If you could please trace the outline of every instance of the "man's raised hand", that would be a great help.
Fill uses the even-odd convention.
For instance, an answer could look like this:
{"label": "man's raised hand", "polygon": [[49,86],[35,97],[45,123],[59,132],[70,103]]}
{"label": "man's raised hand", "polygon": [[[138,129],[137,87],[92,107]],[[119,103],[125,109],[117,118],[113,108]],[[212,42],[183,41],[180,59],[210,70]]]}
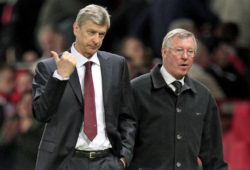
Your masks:
{"label": "man's raised hand", "polygon": [[61,57],[59,57],[57,53],[55,51],[51,51],[51,55],[52,55],[55,61],[57,66],[57,70],[58,74],[64,78],[66,78],[70,76],[74,71],[76,66],[76,57],[70,53],[66,51],[63,53]]}

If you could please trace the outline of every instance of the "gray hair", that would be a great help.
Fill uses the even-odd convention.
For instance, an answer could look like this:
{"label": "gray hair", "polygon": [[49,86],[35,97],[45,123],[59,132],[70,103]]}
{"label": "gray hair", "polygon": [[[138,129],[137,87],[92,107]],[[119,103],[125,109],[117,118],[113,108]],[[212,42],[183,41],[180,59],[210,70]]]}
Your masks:
{"label": "gray hair", "polygon": [[178,28],[176,29],[175,29],[167,33],[168,34],[164,37],[162,45],[162,48],[167,48],[171,46],[171,41],[174,36],[178,36],[180,38],[185,38],[192,37],[195,44],[195,52],[197,49],[197,44],[196,39],[193,33],[186,30],[184,29]]}
{"label": "gray hair", "polygon": [[105,8],[98,5],[91,4],[83,8],[78,12],[75,22],[80,26],[85,22],[88,20],[92,21],[96,24],[101,25],[107,25],[108,28],[110,28],[110,16],[108,12]]}

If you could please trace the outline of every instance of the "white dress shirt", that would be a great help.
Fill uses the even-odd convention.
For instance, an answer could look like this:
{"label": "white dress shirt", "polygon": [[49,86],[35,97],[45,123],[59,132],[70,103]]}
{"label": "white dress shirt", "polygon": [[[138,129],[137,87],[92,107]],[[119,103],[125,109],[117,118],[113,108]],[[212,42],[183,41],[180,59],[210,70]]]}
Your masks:
{"label": "white dress shirt", "polygon": [[[76,67],[83,96],[84,96],[84,84],[85,68],[84,64],[89,61],[92,61],[93,63],[91,68],[95,94],[96,117],[97,121],[97,135],[91,142],[85,134],[83,130],[84,126],[84,122],[83,122],[75,148],[79,150],[91,151],[102,150],[109,148],[111,148],[111,145],[106,133],[105,128],[106,130],[105,118],[103,100],[102,78],[101,71],[100,63],[96,53],[89,59],[85,57],[76,50],[73,43],[71,48],[71,52],[76,58],[77,62]],[[55,77],[61,79],[59,74],[58,76],[57,71],[55,71],[54,76]]]}
{"label": "white dress shirt", "polygon": [[[162,66],[160,70],[161,73],[165,81],[170,88],[175,92],[176,88],[175,87],[172,83],[175,81],[176,81],[176,79],[166,70],[164,66]],[[177,81],[181,82],[182,85],[184,85],[184,76],[181,80],[177,80]]]}

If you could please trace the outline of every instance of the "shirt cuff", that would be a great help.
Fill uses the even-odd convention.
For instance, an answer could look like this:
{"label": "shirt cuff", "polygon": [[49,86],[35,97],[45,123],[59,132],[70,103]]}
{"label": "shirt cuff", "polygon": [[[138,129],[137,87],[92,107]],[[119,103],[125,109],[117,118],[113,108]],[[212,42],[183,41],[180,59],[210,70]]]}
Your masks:
{"label": "shirt cuff", "polygon": [[69,80],[69,77],[67,77],[63,78],[62,76],[58,74],[57,70],[55,70],[54,74],[53,72],[53,77],[58,79],[59,80],[63,81],[64,80]]}

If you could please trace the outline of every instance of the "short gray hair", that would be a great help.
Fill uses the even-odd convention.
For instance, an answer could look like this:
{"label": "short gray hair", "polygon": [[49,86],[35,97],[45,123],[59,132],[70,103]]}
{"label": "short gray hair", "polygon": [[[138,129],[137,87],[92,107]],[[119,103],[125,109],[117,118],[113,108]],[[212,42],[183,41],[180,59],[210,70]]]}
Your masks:
{"label": "short gray hair", "polygon": [[186,30],[184,29],[178,28],[176,29],[175,29],[167,33],[168,34],[164,37],[162,45],[162,48],[166,48],[170,47],[172,38],[175,36],[178,36],[180,38],[185,38],[192,37],[195,44],[195,52],[197,49],[197,44],[196,39],[193,33]]}
{"label": "short gray hair", "polygon": [[96,24],[101,25],[107,25],[108,28],[110,28],[110,16],[108,12],[105,8],[98,5],[91,4],[83,8],[78,12],[75,22],[80,26],[86,21],[88,20],[92,21]]}

